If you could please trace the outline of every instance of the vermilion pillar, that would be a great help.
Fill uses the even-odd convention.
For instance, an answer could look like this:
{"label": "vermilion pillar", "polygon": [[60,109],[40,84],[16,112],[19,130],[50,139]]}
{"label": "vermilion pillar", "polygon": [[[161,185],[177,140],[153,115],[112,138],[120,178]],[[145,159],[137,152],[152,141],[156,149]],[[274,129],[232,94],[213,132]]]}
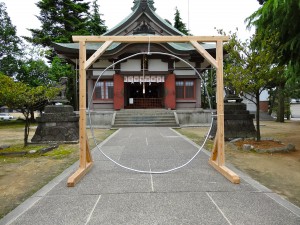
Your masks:
{"label": "vermilion pillar", "polygon": [[120,74],[115,74],[114,77],[114,108],[115,110],[119,110],[124,108],[124,80],[123,76],[119,75]]}
{"label": "vermilion pillar", "polygon": [[170,74],[166,76],[164,85],[165,89],[165,108],[176,109],[176,100],[175,83],[175,74]]}

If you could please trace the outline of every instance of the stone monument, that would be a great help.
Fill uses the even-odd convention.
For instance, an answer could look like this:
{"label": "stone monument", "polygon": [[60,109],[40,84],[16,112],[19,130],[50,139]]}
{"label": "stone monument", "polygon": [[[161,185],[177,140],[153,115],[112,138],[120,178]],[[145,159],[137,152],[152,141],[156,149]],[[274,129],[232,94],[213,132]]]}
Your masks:
{"label": "stone monument", "polygon": [[58,143],[77,143],[79,139],[79,123],[78,125],[79,118],[74,112],[72,105],[67,105],[69,102],[66,97],[67,81],[67,77],[62,77],[58,86],[61,90],[59,95],[55,99],[51,101],[52,105],[47,105],[44,110],[44,112],[41,117],[37,117],[38,126],[34,135],[30,142],[35,143],[49,143],[53,142]]}
{"label": "stone monument", "polygon": [[[249,113],[249,112],[246,108],[246,104],[242,103],[243,99],[239,97],[234,94],[226,94],[224,101],[224,130],[225,140],[231,140],[237,138],[247,138],[256,137],[256,130],[253,121],[254,115]],[[210,134],[208,134],[212,137],[216,136],[217,126],[217,117],[215,117]]]}

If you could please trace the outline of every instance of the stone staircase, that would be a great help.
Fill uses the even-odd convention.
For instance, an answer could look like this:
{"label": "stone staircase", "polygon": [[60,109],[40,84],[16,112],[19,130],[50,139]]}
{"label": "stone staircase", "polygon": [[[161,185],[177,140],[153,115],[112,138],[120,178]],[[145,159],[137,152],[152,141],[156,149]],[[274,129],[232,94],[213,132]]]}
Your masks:
{"label": "stone staircase", "polygon": [[174,112],[174,111],[162,109],[127,109],[116,112],[115,118],[113,119],[112,128],[129,127],[179,127],[178,121]]}

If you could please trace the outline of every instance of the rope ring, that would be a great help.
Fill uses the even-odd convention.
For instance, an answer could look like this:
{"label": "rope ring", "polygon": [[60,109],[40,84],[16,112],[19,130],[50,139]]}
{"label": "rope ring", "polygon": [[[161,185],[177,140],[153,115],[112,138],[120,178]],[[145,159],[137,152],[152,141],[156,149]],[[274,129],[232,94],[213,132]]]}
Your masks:
{"label": "rope ring", "polygon": [[[128,167],[121,164],[111,158],[103,152],[101,148],[99,148],[99,144],[96,139],[94,133],[94,129],[92,125],[91,115],[91,111],[90,110],[92,102],[92,97],[90,100],[88,106],[88,114],[90,126],[91,131],[94,142],[98,150],[109,160],[120,167],[128,170],[140,173],[151,174],[162,174],[171,172],[182,168],[189,164],[202,150],[207,141],[212,128],[213,120],[214,120],[212,108],[209,94],[207,90],[207,87],[202,77],[198,71],[188,62],[181,58],[175,55],[167,53],[159,52],[151,52],[147,51],[149,52],[142,52],[134,54],[119,60],[116,62],[114,62],[103,70],[101,74],[97,77],[96,83],[98,82],[101,77],[109,68],[113,67],[117,64],[134,57],[139,55],[152,54],[165,55],[176,58],[183,62],[193,69],[198,76],[200,78],[204,85],[205,91],[206,91],[210,109],[211,115],[212,117],[210,127],[204,140],[202,144],[196,153],[185,163],[177,167],[172,168],[167,170],[159,171],[154,171],[140,170]],[[96,88],[96,84],[93,89],[91,97],[94,93]]]}

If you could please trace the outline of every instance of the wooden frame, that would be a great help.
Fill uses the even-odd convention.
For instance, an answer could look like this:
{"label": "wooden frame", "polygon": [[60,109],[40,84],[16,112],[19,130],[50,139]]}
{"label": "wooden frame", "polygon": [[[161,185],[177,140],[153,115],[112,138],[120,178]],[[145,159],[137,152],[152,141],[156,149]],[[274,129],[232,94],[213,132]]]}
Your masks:
{"label": "wooden frame", "polygon": [[[106,50],[113,42],[124,43],[154,43],[177,42],[188,42],[192,44],[198,52],[216,68],[217,74],[217,132],[213,149],[209,162],[212,166],[233,183],[240,183],[240,178],[236,174],[225,166],[224,123],[224,110],[223,91],[224,87],[223,82],[223,43],[229,40],[229,36],[73,36],[73,42],[79,42],[79,54],[80,88],[79,92],[80,110],[79,130],[80,152],[80,160],[79,169],[74,174],[69,177],[67,184],[69,187],[73,187],[89,170],[92,166],[93,162],[87,140],[86,129],[86,71]],[[105,42],[87,61],[86,57],[86,42]],[[213,58],[198,42],[216,42],[216,59]]]}
{"label": "wooden frame", "polygon": [[[196,79],[187,78],[185,79],[176,79],[175,82],[175,90],[177,86],[176,84],[177,80],[179,82],[183,82],[183,93],[184,97],[182,98],[177,98],[177,97],[176,95],[176,100],[196,100]],[[193,98],[186,98],[186,86],[187,88],[186,83],[188,81],[192,81],[193,83]]]}
{"label": "wooden frame", "polygon": [[[97,89],[96,87],[93,97],[92,95],[93,100],[104,102],[104,103],[109,101],[113,101],[113,97],[111,98],[97,98],[96,95],[96,89]],[[107,88],[110,87],[106,85],[106,83],[111,82],[113,83],[113,79],[106,79],[104,80],[98,80],[98,82],[103,82],[104,96],[106,95]],[[95,81],[97,80],[93,80],[93,85],[95,86],[97,82]],[[112,87],[114,86],[109,86]]]}

